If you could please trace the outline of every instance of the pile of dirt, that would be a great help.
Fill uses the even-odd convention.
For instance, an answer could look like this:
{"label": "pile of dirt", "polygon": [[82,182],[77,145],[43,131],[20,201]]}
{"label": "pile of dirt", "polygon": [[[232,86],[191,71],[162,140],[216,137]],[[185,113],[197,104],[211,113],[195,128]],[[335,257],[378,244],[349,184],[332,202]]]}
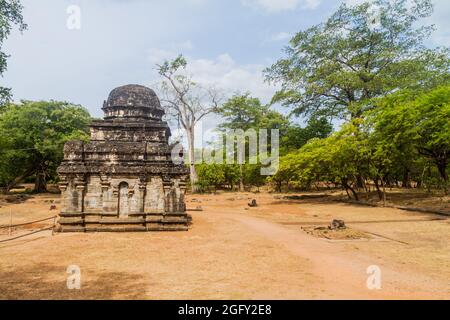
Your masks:
{"label": "pile of dirt", "polygon": [[352,229],[347,227],[342,229],[330,229],[329,227],[317,226],[311,227],[302,227],[302,230],[308,234],[318,238],[323,238],[331,240],[352,240],[367,239],[371,239],[372,237],[366,233],[361,231]]}

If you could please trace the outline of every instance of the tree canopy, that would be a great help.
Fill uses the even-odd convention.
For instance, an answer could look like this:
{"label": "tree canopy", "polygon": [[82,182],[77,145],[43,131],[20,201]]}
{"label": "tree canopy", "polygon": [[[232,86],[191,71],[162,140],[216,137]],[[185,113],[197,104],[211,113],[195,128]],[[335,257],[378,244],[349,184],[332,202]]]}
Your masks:
{"label": "tree canopy", "polygon": [[[13,26],[18,26],[19,30],[23,31],[28,27],[24,22],[22,14],[23,7],[19,0],[0,0],[0,77],[2,77],[7,68],[7,61],[8,55],[3,52],[3,44],[12,31]],[[11,99],[11,89],[0,86],[0,106]]]}
{"label": "tree canopy", "polygon": [[282,184],[303,188],[310,188],[314,185],[326,185],[341,186],[357,200],[358,176],[362,175],[365,181],[373,181],[381,200],[385,194],[379,188],[403,180],[403,187],[409,187],[412,179],[419,185],[433,184],[447,192],[448,182],[448,158],[450,151],[450,84],[419,93],[407,89],[377,100],[377,108],[366,112],[363,118],[357,119],[343,125],[341,129],[324,139],[313,139],[301,148],[282,157],[280,161],[280,169],[271,180],[280,191]]}
{"label": "tree canopy", "polygon": [[25,101],[19,104],[7,104],[0,115],[0,185],[8,190],[26,178],[34,176],[36,180],[35,187],[36,191],[46,191],[46,181],[56,178],[56,169],[63,157],[63,148],[66,141],[73,140],[86,140],[89,136],[87,130],[90,120],[90,116],[87,110],[80,106],[64,102],[50,101],[33,102]]}
{"label": "tree canopy", "polygon": [[248,92],[244,94],[235,94],[227,101],[223,105],[219,107],[216,113],[221,116],[224,120],[218,127],[222,129],[241,129],[245,131],[249,129],[253,129],[257,130],[262,129],[274,129],[285,130],[289,124],[288,119],[280,113],[271,109],[268,105],[263,105],[259,99],[251,96],[252,95]]}
{"label": "tree canopy", "polygon": [[[265,71],[268,81],[281,84],[281,88],[273,98],[273,102],[279,102],[292,107],[295,114],[310,116],[324,115],[345,118],[359,118],[365,110],[373,106],[371,98],[382,97],[399,89],[430,88],[449,80],[449,48],[428,49],[423,44],[433,30],[433,26],[420,26],[420,20],[431,15],[433,8],[430,0],[415,0],[413,6],[409,7],[406,0],[375,0],[352,6],[344,4],[325,22],[297,33],[285,49],[285,56]],[[377,15],[378,23],[374,24],[370,11]]]}

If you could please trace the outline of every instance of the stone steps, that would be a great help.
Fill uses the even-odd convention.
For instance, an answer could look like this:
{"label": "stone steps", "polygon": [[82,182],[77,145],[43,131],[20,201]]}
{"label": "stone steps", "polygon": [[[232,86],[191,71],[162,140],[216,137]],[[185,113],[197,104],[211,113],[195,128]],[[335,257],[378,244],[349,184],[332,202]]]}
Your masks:
{"label": "stone steps", "polygon": [[125,217],[120,217],[109,215],[88,213],[90,214],[71,214],[67,215],[61,214],[56,231],[63,232],[135,232],[158,231],[188,231],[190,222],[192,221],[192,217],[185,213],[177,213],[163,214],[159,213],[141,214],[136,214]]}
{"label": "stone steps", "polygon": [[127,227],[119,226],[109,226],[111,227],[105,226],[87,227],[77,226],[59,226],[56,231],[64,233],[80,232],[84,233],[85,232],[139,232],[162,231],[188,231],[189,227],[184,225],[168,226],[161,225],[157,226],[150,226],[146,227],[140,226],[125,226]]}

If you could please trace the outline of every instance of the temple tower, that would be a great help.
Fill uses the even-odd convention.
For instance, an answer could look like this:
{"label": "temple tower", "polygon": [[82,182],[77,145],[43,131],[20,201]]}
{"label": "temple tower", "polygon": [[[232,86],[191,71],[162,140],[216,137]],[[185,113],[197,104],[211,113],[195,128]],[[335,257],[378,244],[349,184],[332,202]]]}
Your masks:
{"label": "temple tower", "polygon": [[89,142],[71,141],[64,146],[64,159],[58,170],[62,195],[62,205],[58,227],[60,232],[135,231],[176,231],[187,230],[191,219],[186,213],[184,198],[189,170],[179,161],[172,161],[172,150],[178,159],[182,159],[182,148],[178,145],[169,145],[170,129],[162,119],[164,111],[155,92],[149,88],[138,85],[126,85],[113,90],[103,105],[104,120],[94,120],[90,127],[91,138]]}

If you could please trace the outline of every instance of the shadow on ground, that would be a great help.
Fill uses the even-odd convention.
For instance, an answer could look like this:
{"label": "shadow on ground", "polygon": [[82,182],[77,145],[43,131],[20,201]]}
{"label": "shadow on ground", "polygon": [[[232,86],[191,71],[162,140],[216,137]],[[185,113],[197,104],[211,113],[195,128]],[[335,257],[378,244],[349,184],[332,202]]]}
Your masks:
{"label": "shadow on ground", "polygon": [[37,264],[38,265],[18,268],[12,271],[0,271],[0,299],[7,300],[37,299],[42,300],[47,300],[60,299],[67,300],[88,299],[92,300],[101,299],[135,299],[145,297],[146,290],[139,275],[112,272],[90,273],[90,279],[82,279],[80,290],[69,290],[66,283],[67,279],[66,267]]}

